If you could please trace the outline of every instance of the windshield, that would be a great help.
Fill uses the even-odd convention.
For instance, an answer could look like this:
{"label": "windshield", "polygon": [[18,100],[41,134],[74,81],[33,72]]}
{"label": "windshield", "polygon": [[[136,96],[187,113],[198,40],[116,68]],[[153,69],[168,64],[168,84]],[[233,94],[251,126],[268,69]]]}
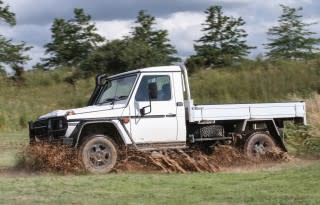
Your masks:
{"label": "windshield", "polygon": [[113,103],[116,101],[125,100],[127,99],[131,91],[136,78],[136,75],[130,75],[132,76],[123,77],[107,81],[101,94],[100,95],[99,99],[96,104]]}

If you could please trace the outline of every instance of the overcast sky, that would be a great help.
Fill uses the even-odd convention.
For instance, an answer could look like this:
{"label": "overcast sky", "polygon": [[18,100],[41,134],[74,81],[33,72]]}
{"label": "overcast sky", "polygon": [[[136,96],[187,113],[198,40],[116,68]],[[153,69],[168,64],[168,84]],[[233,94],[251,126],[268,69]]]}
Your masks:
{"label": "overcast sky", "polygon": [[[28,68],[37,63],[44,54],[44,50],[43,46],[51,40],[50,26],[55,18],[62,18],[69,19],[73,17],[73,8],[84,8],[85,12],[91,15],[98,29],[98,32],[109,40],[116,39],[128,34],[137,14],[139,10],[143,9],[149,11],[147,12],[156,17],[158,28],[167,29],[172,44],[177,48],[179,56],[184,57],[194,53],[193,48],[194,40],[198,39],[201,35],[201,24],[205,19],[204,10],[210,6],[215,5],[219,5],[223,6],[225,13],[236,17],[241,16],[246,22],[245,28],[249,35],[248,40],[249,45],[258,47],[249,55],[252,57],[264,52],[262,44],[266,43],[266,30],[277,23],[277,19],[281,12],[279,4],[284,4],[293,7],[303,7],[303,15],[306,22],[320,22],[320,1],[312,0],[202,0],[119,0],[115,1],[109,0],[3,0],[11,7],[11,11],[16,12],[17,25],[12,28],[0,23],[0,33],[5,36],[13,39],[14,43],[23,41],[34,48],[29,52],[32,59],[25,67]],[[313,31],[320,33],[320,25],[316,25],[309,28]]]}

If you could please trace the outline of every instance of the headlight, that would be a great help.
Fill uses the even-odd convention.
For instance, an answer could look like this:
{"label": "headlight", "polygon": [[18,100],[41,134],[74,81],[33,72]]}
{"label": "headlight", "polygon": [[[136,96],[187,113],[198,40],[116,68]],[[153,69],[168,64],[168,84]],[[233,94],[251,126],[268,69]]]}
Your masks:
{"label": "headlight", "polygon": [[63,128],[63,124],[62,120],[59,120],[59,124],[58,125],[59,129],[62,129]]}

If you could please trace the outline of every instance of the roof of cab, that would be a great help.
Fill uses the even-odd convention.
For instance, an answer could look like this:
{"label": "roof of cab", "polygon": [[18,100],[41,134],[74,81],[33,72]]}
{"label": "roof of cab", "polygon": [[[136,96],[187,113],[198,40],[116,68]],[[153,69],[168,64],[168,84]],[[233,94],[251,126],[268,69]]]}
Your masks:
{"label": "roof of cab", "polygon": [[181,70],[180,66],[158,66],[156,67],[150,67],[138,69],[126,72],[120,73],[109,77],[107,78],[112,78],[124,75],[128,75],[129,74],[141,72],[141,73],[152,72],[180,72]]}

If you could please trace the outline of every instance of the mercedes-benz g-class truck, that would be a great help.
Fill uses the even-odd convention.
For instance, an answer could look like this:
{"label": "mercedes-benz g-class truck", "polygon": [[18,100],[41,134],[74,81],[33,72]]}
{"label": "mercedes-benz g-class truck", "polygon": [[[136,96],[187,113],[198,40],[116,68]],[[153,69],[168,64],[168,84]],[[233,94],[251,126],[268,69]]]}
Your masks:
{"label": "mercedes-benz g-class truck", "polygon": [[211,146],[218,144],[229,144],[240,147],[248,156],[259,156],[276,147],[286,151],[281,133],[285,120],[292,120],[297,123],[306,124],[306,108],[304,102],[245,104],[195,105],[191,97],[187,71],[184,65],[180,66],[165,66],[144,68],[114,75],[109,77],[104,74],[96,76],[96,86],[86,107],[64,110],[59,110],[43,115],[34,122],[29,122],[30,138],[31,143],[40,141],[59,142],[79,148],[79,155],[86,169],[91,172],[98,173],[107,173],[115,166],[117,160],[119,147],[131,147],[141,150],[187,148],[194,145]]}

